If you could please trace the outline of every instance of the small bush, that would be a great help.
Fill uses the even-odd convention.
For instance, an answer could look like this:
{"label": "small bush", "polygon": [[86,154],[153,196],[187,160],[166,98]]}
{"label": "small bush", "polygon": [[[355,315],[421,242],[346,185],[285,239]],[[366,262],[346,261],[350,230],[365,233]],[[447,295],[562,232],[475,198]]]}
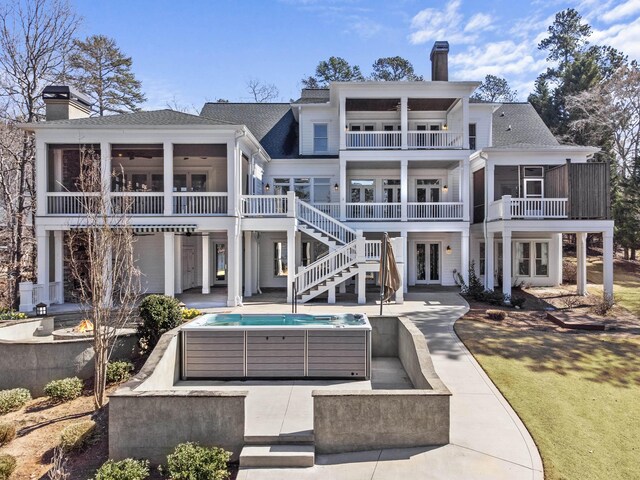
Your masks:
{"label": "small bush", "polygon": [[5,310],[7,309],[0,311],[0,321],[15,320],[19,320],[28,318],[26,314],[22,312],[18,312],[11,310]]}
{"label": "small bush", "polygon": [[608,295],[604,295],[601,299],[592,306],[591,311],[595,314],[601,316],[606,316],[611,310],[615,304],[615,300],[613,296]]}
{"label": "small bush", "polygon": [[113,384],[114,383],[120,383],[125,381],[129,379],[134,368],[133,364],[128,361],[115,361],[107,363],[106,376],[107,383]]}
{"label": "small bush", "polygon": [[72,400],[79,397],[82,393],[83,387],[83,382],[77,377],[70,377],[65,379],[50,381],[44,388],[44,393],[53,400],[59,402],[64,402]]}
{"label": "small bush", "polygon": [[16,460],[13,456],[6,454],[0,454],[0,480],[8,480],[15,469],[17,464]]}
{"label": "small bush", "polygon": [[581,304],[581,300],[578,296],[572,295],[566,295],[561,298],[561,300],[566,309],[570,310],[577,307]]}
{"label": "small bush", "polygon": [[140,345],[143,350],[149,351],[153,349],[163,334],[183,323],[182,310],[179,305],[179,301],[172,297],[161,295],[149,295],[143,299],[139,307],[139,313],[142,320],[137,329]]}
{"label": "small bush", "polygon": [[487,310],[486,314],[489,319],[497,321],[501,321],[505,319],[507,316],[506,312],[501,310]]}
{"label": "small bush", "polygon": [[577,265],[573,262],[567,260],[563,260],[562,267],[562,277],[563,283],[568,284],[575,284],[577,280]]}
{"label": "small bush", "polygon": [[216,447],[206,447],[200,446],[196,443],[187,442],[178,445],[172,454],[168,455],[167,460],[167,469],[171,480],[226,480],[229,476],[229,472],[227,466],[231,453]]}
{"label": "small bush", "polygon": [[131,458],[119,461],[107,460],[96,472],[94,480],[143,480],[149,477],[149,462],[145,460],[135,460]]}
{"label": "small bush", "polygon": [[59,446],[64,453],[68,453],[75,450],[78,450],[85,446],[94,432],[97,424],[91,420],[87,420],[80,422],[71,424],[64,428],[61,433]]}
{"label": "small bush", "polygon": [[18,410],[31,400],[31,394],[27,389],[19,388],[15,388],[17,389],[5,390],[0,391],[0,415],[2,415],[12,411]]}
{"label": "small bush", "polygon": [[202,314],[203,313],[199,310],[194,308],[191,309],[185,308],[182,311],[182,316],[184,320],[189,320],[194,318]]}
{"label": "small bush", "polygon": [[0,425],[0,447],[8,443],[15,438],[16,434],[16,428],[14,424],[6,422],[2,422]]}

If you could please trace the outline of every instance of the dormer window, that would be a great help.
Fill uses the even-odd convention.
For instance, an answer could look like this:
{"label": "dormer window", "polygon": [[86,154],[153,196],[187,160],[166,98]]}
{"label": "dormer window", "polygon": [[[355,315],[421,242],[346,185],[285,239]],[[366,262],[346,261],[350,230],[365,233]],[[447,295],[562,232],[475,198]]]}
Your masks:
{"label": "dormer window", "polygon": [[314,153],[328,153],[328,123],[313,123],[314,141]]}

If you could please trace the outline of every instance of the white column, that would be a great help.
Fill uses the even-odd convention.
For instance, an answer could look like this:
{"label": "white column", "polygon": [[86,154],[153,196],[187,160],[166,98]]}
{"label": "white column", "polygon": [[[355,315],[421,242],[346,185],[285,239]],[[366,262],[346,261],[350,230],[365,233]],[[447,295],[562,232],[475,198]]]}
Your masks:
{"label": "white column", "polygon": [[174,266],[175,238],[175,234],[172,232],[164,232],[164,294],[168,296],[175,296],[175,271]]}
{"label": "white column", "polygon": [[163,169],[164,197],[164,215],[173,215],[173,161],[174,157],[173,150],[173,143],[169,141],[165,141],[163,145]]}
{"label": "white column", "polygon": [[587,236],[585,232],[576,233],[576,246],[577,268],[576,274],[577,286],[577,295],[586,295],[587,291],[586,287],[587,285],[587,271],[586,252],[587,248],[586,244]]}
{"label": "white column", "polygon": [[490,204],[494,201],[494,190],[495,182],[494,177],[495,167],[493,161],[489,158],[486,162],[485,172],[486,192],[485,191],[486,197],[485,201],[486,205],[485,207],[488,216],[488,208]]}
{"label": "white column", "polygon": [[357,276],[357,281],[358,283],[357,287],[358,293],[358,304],[366,304],[366,274],[364,271],[360,271]]}
{"label": "white column", "polygon": [[401,263],[397,265],[399,266],[398,270],[402,286],[395,293],[395,300],[396,304],[404,304],[404,285],[406,284],[405,277],[405,263]]}
{"label": "white column", "polygon": [[503,293],[505,297],[511,297],[512,279],[512,254],[511,231],[506,231],[506,229],[503,233],[503,266],[502,270],[503,276],[502,280],[503,286]]}
{"label": "white column", "polygon": [[51,302],[64,303],[64,231],[58,230],[54,232],[54,280],[57,286],[56,290],[57,294],[57,298],[53,299],[50,299]]}
{"label": "white column", "polygon": [[241,287],[242,273],[242,239],[239,227],[237,224],[228,230],[227,261],[227,270],[228,306],[233,307],[241,305],[242,301],[242,291]]}
{"label": "white column", "polygon": [[347,130],[346,115],[346,98],[341,95],[339,99],[339,136],[340,134],[339,149],[344,151],[346,148],[346,135]]}
{"label": "white column", "polygon": [[603,233],[603,290],[605,298],[613,298],[613,285],[614,281],[613,266],[613,256],[614,252],[613,245],[613,227]]}
{"label": "white column", "polygon": [[[47,168],[47,152],[48,150],[44,141],[36,139],[36,144],[35,161],[36,165],[35,172],[36,186],[38,198],[42,199],[36,203],[36,214],[39,216],[44,216],[47,212],[47,201],[43,200],[46,196],[48,184],[48,175],[50,175],[54,172],[49,172]],[[57,192],[59,187],[53,189]]]}
{"label": "white column", "polygon": [[202,295],[210,293],[210,250],[210,241],[209,234],[208,233],[201,235],[202,261]]}
{"label": "white column", "polygon": [[463,149],[469,149],[469,97],[462,97],[462,121],[463,143]]}
{"label": "white column", "polygon": [[295,276],[295,228],[289,228],[287,231],[287,264],[288,268],[287,283],[287,302],[291,302],[293,297],[293,291],[292,284],[294,280]]}
{"label": "white column", "polygon": [[348,188],[347,184],[346,165],[346,160],[340,157],[340,164],[339,169],[340,181],[339,185],[340,189],[340,220],[345,222],[346,218],[346,210],[347,192]]}
{"label": "white column", "polygon": [[401,160],[401,170],[400,174],[401,188],[400,196],[401,204],[401,221],[407,221],[407,212],[408,190],[408,160]]}
{"label": "white column", "polygon": [[253,266],[254,262],[253,257],[252,232],[246,230],[244,233],[244,297],[251,297],[253,292],[253,286],[254,282],[252,272],[253,274]]}
{"label": "white column", "polygon": [[557,234],[553,234],[554,241],[556,253],[556,261],[553,265],[557,285],[561,285],[563,282],[563,237],[561,232]]}
{"label": "white column", "polygon": [[408,147],[408,99],[406,96],[402,96],[400,101],[401,105],[401,149],[406,150]]}
{"label": "white column", "polygon": [[227,142],[227,176],[228,214],[231,216],[235,216],[236,210],[236,204],[235,204],[238,193],[236,187],[236,164],[238,163],[236,160],[236,155],[235,140]]}
{"label": "white column", "polygon": [[487,232],[486,236],[485,247],[485,288],[488,290],[494,290],[494,279],[495,265],[494,254],[495,250],[494,239],[494,232]]}
{"label": "white column", "polygon": [[102,191],[105,195],[105,199],[107,212],[111,212],[111,174],[112,176],[111,167],[111,146],[109,142],[100,142],[100,170],[102,187]]}
{"label": "white column", "polygon": [[49,256],[49,232],[43,228],[36,228],[37,264],[37,284],[41,286],[40,295],[40,301],[48,305],[50,304],[49,293],[49,284],[50,274],[49,267],[50,263]]}
{"label": "white column", "polygon": [[470,246],[469,237],[469,231],[467,230],[461,232],[461,274],[466,285],[470,284],[469,283],[469,250]]}
{"label": "white column", "polygon": [[328,291],[328,304],[335,304],[336,302],[336,287],[335,285],[331,287],[330,287]]}
{"label": "white column", "polygon": [[470,212],[471,208],[470,199],[470,166],[469,159],[467,158],[460,161],[460,185],[461,193],[459,198],[463,205],[463,221],[470,221]]}
{"label": "white column", "polygon": [[255,234],[251,234],[252,253],[252,257],[254,260],[252,263],[252,278],[253,280],[251,290],[252,288],[252,293],[259,293],[259,261],[260,257],[259,252],[259,247],[258,240]]}
{"label": "white column", "polygon": [[183,237],[175,234],[174,239],[174,256],[173,260],[174,270],[174,290],[176,294],[182,293],[182,241]]}

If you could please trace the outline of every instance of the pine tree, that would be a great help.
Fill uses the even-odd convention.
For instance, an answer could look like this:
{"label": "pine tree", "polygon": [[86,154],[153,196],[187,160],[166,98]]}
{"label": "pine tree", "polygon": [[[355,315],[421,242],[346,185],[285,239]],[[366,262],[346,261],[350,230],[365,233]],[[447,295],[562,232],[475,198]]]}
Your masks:
{"label": "pine tree", "polygon": [[112,39],[102,35],[94,35],[83,41],[75,40],[75,53],[70,57],[71,76],[73,81],[79,89],[94,100],[94,111],[101,116],[108,112],[117,113],[123,113],[140,110],[138,106],[146,100],[141,90],[141,82],[137,80],[131,70],[132,58],[125,56]]}

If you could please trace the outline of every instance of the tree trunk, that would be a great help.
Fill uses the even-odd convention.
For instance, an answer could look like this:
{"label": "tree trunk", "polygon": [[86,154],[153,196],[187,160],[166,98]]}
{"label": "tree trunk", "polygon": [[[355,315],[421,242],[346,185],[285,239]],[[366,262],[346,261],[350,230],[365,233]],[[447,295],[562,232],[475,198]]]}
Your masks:
{"label": "tree trunk", "polygon": [[630,259],[635,261],[636,259],[636,250],[635,248],[631,248],[630,257]]}

